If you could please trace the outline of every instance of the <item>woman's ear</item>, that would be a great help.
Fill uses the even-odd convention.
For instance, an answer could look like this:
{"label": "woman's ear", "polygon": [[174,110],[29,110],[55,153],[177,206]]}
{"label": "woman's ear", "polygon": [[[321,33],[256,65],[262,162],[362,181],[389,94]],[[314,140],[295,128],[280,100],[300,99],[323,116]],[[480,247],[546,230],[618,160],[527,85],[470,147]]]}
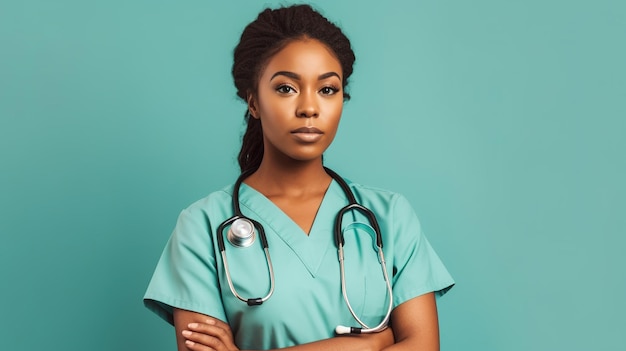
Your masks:
{"label": "woman's ear", "polygon": [[258,109],[258,105],[257,100],[254,94],[250,92],[247,97],[247,101],[249,112],[252,117],[256,119],[259,119]]}

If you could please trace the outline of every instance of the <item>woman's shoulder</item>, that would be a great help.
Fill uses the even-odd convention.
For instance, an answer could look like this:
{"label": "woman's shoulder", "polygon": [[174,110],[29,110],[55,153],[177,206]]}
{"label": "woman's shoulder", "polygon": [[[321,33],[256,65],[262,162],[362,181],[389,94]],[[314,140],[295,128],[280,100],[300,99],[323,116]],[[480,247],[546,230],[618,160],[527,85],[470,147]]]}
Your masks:
{"label": "woman's shoulder", "polygon": [[362,193],[375,194],[379,196],[384,196],[388,197],[401,196],[399,193],[391,190],[379,187],[364,184],[356,182],[346,179],[346,181],[352,190],[356,193]]}
{"label": "woman's shoulder", "polygon": [[383,188],[359,183],[348,180],[347,181],[358,202],[366,206],[377,207],[381,207],[389,209],[399,206],[406,206],[411,207],[408,201],[404,195],[398,192]]}
{"label": "woman's shoulder", "polygon": [[212,191],[205,196],[193,202],[184,209],[184,211],[194,213],[200,212],[205,213],[211,209],[216,210],[214,209],[232,208],[232,195],[234,186],[231,184],[223,187],[217,190]]}

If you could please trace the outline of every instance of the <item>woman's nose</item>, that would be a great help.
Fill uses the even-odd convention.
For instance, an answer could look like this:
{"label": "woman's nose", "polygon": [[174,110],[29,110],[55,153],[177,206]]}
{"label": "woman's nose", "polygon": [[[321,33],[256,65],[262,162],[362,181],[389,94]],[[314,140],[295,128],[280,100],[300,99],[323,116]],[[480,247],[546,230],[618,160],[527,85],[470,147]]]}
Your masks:
{"label": "woman's nose", "polygon": [[319,115],[319,106],[318,108],[315,92],[308,93],[308,92],[300,95],[298,104],[296,114],[299,117],[307,118],[316,117]]}

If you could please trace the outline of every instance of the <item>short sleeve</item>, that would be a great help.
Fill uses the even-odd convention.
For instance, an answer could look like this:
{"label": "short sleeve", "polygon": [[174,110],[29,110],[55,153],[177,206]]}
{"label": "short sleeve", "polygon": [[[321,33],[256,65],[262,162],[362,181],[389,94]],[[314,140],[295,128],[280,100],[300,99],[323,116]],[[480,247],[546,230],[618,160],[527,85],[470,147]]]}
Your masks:
{"label": "short sleeve", "polygon": [[205,314],[226,321],[218,283],[214,246],[212,240],[210,223],[203,210],[196,208],[190,208],[181,212],[174,230],[160,258],[144,297],[145,306],[173,325],[173,307]]}
{"label": "short sleeve", "polygon": [[394,275],[392,280],[394,296],[394,307],[410,299],[433,291],[438,298],[443,295],[454,285],[454,281],[444,265],[424,235],[419,221],[415,212],[407,200],[398,194],[392,211],[394,240],[394,246],[393,269]]}

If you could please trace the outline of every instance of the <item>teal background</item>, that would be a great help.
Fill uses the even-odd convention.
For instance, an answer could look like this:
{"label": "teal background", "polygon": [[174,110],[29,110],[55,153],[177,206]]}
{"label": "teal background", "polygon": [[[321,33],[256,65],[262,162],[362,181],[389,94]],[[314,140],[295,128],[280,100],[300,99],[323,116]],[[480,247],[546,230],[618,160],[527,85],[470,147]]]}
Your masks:
{"label": "teal background", "polygon": [[[353,98],[346,106],[338,137],[326,156],[326,164],[355,181],[404,193],[416,208],[428,236],[458,283],[439,303],[443,350],[608,350],[623,348],[625,323],[626,169],[626,104],[626,4],[622,1],[329,1],[314,1],[322,12],[342,26],[352,41],[358,58],[350,88]],[[282,2],[224,1],[168,1],[0,0],[0,349],[95,350],[174,350],[173,329],[144,308],[140,299],[181,208],[234,180],[244,105],[238,101],[230,78],[231,54],[243,27],[265,6]]]}

